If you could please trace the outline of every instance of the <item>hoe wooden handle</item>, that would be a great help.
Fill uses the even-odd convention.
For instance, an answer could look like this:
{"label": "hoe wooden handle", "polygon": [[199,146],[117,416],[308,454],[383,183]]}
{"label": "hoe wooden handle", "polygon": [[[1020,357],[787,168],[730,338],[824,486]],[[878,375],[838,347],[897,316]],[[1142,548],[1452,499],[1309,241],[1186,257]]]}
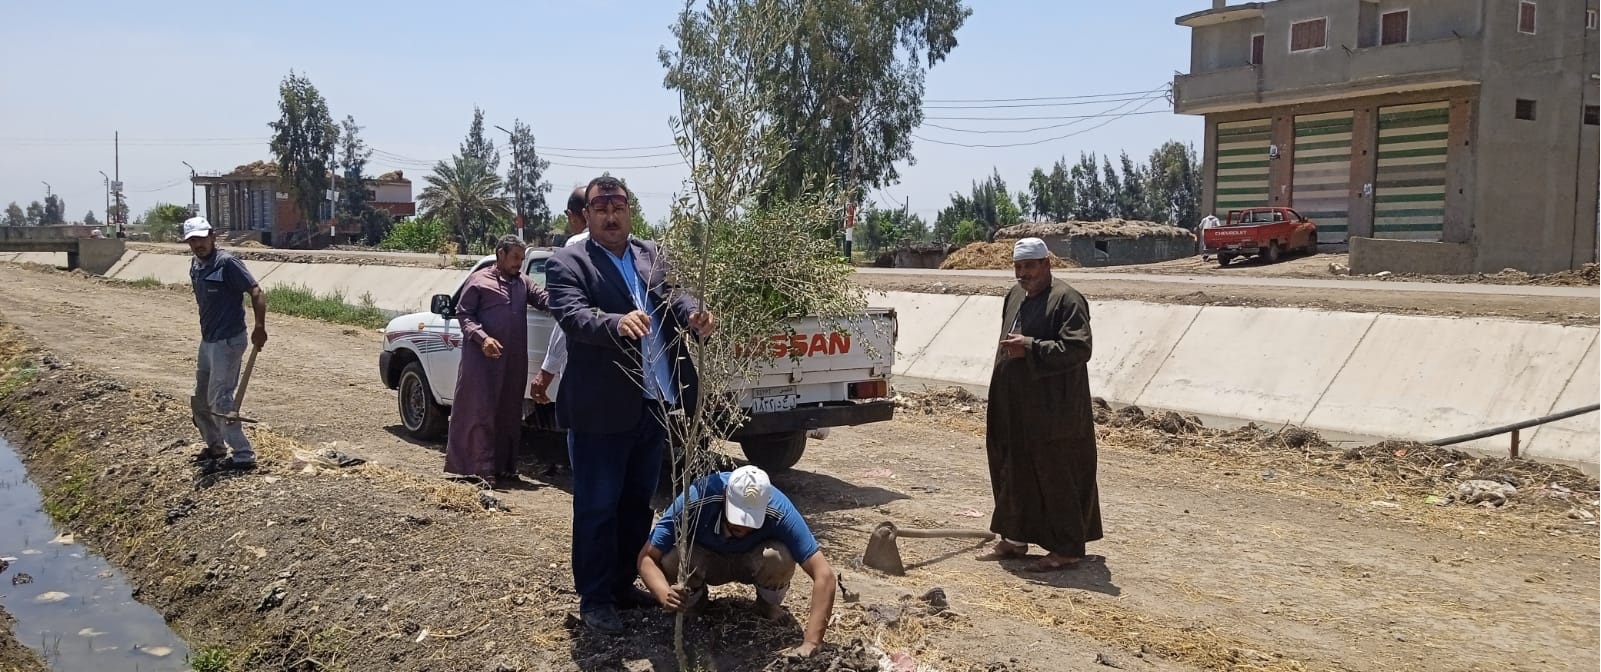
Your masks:
{"label": "hoe wooden handle", "polygon": [[920,538],[961,538],[990,539],[996,536],[993,532],[971,529],[910,529],[898,528],[894,531],[897,537]]}

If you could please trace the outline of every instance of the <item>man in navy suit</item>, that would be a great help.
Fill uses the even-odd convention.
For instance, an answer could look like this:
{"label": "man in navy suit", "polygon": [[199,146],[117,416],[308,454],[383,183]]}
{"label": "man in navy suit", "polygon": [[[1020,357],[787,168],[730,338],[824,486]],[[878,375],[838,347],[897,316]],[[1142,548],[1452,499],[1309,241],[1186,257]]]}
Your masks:
{"label": "man in navy suit", "polygon": [[668,266],[654,243],[632,238],[628,189],[617,179],[607,176],[590,181],[584,193],[590,240],[558,251],[547,264],[546,275],[550,309],[568,341],[568,364],[558,389],[557,419],[569,430],[569,454],[573,472],[573,520],[572,563],[582,622],[600,634],[617,634],[624,630],[617,608],[656,606],[656,600],[633,585],[638,570],[634,559],[652,527],[651,498],[658,482],[666,439],[665,417],[674,409],[694,404],[698,379],[683,339],[691,334],[702,339],[715,331],[715,320],[693,299],[667,285]]}

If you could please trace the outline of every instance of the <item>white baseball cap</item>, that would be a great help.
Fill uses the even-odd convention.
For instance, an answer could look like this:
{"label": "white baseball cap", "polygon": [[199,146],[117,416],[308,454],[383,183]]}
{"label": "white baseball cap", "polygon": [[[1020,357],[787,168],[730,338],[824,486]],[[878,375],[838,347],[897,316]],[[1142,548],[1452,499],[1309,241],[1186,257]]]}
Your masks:
{"label": "white baseball cap", "polygon": [[209,236],[212,232],[212,227],[208,220],[202,216],[196,216],[186,220],[183,224],[183,239],[187,240],[192,238]]}
{"label": "white baseball cap", "polygon": [[725,514],[728,521],[733,524],[754,529],[762,527],[771,498],[772,488],[768,475],[756,466],[747,465],[734,470],[730,475],[725,493]]}

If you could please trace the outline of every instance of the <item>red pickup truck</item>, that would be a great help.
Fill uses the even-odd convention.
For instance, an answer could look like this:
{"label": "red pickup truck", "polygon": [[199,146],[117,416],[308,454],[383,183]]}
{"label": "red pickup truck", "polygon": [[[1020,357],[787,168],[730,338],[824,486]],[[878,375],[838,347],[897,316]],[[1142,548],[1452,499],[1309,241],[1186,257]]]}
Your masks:
{"label": "red pickup truck", "polygon": [[1297,251],[1315,255],[1317,249],[1317,229],[1315,224],[1293,209],[1286,207],[1261,207],[1229,211],[1226,221],[1218,226],[1203,230],[1202,241],[1205,251],[1217,256],[1220,266],[1226,266],[1236,257],[1260,255],[1269,263],[1276,263],[1284,251]]}

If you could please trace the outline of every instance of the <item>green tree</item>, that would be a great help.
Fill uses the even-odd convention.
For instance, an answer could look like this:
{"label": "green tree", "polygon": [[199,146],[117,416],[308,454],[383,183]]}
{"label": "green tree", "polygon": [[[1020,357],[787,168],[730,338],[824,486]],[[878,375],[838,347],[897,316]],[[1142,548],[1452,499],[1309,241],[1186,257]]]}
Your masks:
{"label": "green tree", "polygon": [[450,236],[450,227],[437,219],[419,218],[409,218],[392,227],[378,246],[385,250],[433,253],[442,251]]}
{"label": "green tree", "polygon": [[310,235],[320,222],[320,208],[332,183],[331,175],[339,130],[331,117],[325,100],[309,79],[292,71],[280,84],[280,119],[269,124],[274,134],[269,146],[276,160],[280,181],[294,203],[302,219],[302,230]]}
{"label": "green tree", "polygon": [[761,41],[761,50],[745,49],[753,63],[752,78],[762,105],[762,114],[788,146],[778,169],[765,174],[762,197],[788,198],[844,179],[865,191],[897,180],[896,161],[914,162],[911,133],[923,121],[924,72],[945,59],[957,45],[956,33],[971,13],[960,0],[899,0],[892,2],[860,2],[856,0],[717,0],[696,11],[688,1],[673,28],[678,50],[661,49],[658,57],[667,70],[664,86],[678,93],[690,107],[701,106],[722,92],[705,86],[708,69],[726,52],[715,45],[734,43],[718,33],[740,29],[722,17],[750,18],[774,6],[773,14],[761,17],[772,38]]}
{"label": "green tree", "polygon": [[1079,162],[1070,169],[1070,177],[1074,199],[1074,208],[1071,219],[1083,221],[1100,221],[1109,219],[1115,206],[1115,201],[1100,178],[1103,172],[1099,158],[1093,153],[1081,153]]}
{"label": "green tree", "polygon": [[29,223],[27,216],[23,210],[17,203],[13,201],[6,207],[3,223],[6,226],[25,226]]}
{"label": "green tree", "polygon": [[550,163],[538,156],[535,139],[530,127],[519,120],[514,120],[510,140],[511,162],[508,173],[508,189],[514,194],[514,203],[521,208],[516,214],[523,222],[527,230],[525,235],[542,236],[550,231],[551,212],[545,196],[552,190],[551,182],[542,178]]}
{"label": "green tree", "polygon": [[58,195],[53,194],[46,197],[43,207],[43,213],[40,222],[41,225],[60,225],[65,223],[65,207],[64,200]]}
{"label": "green tree", "polygon": [[1147,192],[1148,176],[1144,166],[1136,165],[1124,151],[1120,156],[1121,172],[1121,179],[1117,194],[1117,208],[1119,217],[1130,220],[1151,221],[1153,217]]}
{"label": "green tree", "polygon": [[491,242],[488,236],[499,221],[511,217],[511,206],[503,194],[503,181],[479,159],[457,155],[448,163],[441,161],[436,164],[431,174],[424,179],[427,184],[417,199],[423,209],[422,216],[451,223],[464,253],[484,249]]}
{"label": "green tree", "polygon": [[154,242],[170,242],[178,239],[178,232],[182,223],[190,217],[187,207],[175,204],[159,203],[150,208],[140,217],[139,221]]}
{"label": "green tree", "polygon": [[43,205],[38,201],[34,201],[27,207],[25,219],[26,225],[31,226],[38,226],[42,224],[45,219],[45,210]]}
{"label": "green tree", "polygon": [[923,240],[928,234],[926,223],[918,216],[900,208],[878,209],[870,203],[863,218],[857,228],[856,241],[863,251],[871,255],[876,255],[884,250],[893,248],[902,243]]}
{"label": "green tree", "polygon": [[92,210],[87,211],[82,221],[85,226],[98,227],[102,225],[98,218]]}
{"label": "green tree", "polygon": [[361,128],[351,115],[342,120],[339,142],[338,163],[342,171],[337,207],[335,216],[342,225],[360,227],[366,244],[373,245],[380,243],[386,236],[393,223],[388,214],[372,206],[373,194],[367,187],[366,165],[371,155],[371,151],[360,137]]}
{"label": "green tree", "polygon": [[951,242],[957,245],[964,245],[987,240],[982,225],[970,219],[963,219],[956,224]]}
{"label": "green tree", "polygon": [[492,139],[487,136],[485,131],[483,111],[475,105],[473,119],[466,137],[460,149],[459,154],[464,157],[475,158],[484,164],[491,173],[498,174],[501,156]]}
{"label": "green tree", "polygon": [[[695,402],[668,424],[674,448],[673,494],[685,494],[693,480],[714,469],[710,445],[745,420],[735,385],[768,368],[776,355],[771,347],[750,347],[771,342],[774,334],[792,333],[797,316],[815,316],[825,330],[844,330],[859,324],[866,297],[828,235],[838,222],[839,193],[829,189],[799,192],[792,200],[766,189],[777,182],[789,141],[773,118],[782,111],[777,98],[756,80],[792,34],[782,27],[794,25],[794,0],[706,0],[704,12],[684,11],[677,28],[679,53],[662,57],[680,94],[678,112],[671,120],[677,145],[690,173],[659,238],[665,257],[673,261],[669,281],[675,289],[700,299],[703,309],[718,318],[718,330],[708,338],[683,341],[701,379]],[[745,445],[752,460],[791,464],[798,454],[771,441]],[[684,615],[676,620],[674,641],[680,670],[698,669],[683,638]],[[694,528],[683,516],[674,521],[683,552],[695,553]],[[813,175],[800,175],[799,184],[829,184]]]}
{"label": "green tree", "polygon": [[1148,178],[1146,194],[1153,220],[1189,228],[1196,228],[1201,217],[1200,204],[1202,186],[1199,165],[1193,146],[1174,141],[1168,141],[1151,153],[1146,171]]}

